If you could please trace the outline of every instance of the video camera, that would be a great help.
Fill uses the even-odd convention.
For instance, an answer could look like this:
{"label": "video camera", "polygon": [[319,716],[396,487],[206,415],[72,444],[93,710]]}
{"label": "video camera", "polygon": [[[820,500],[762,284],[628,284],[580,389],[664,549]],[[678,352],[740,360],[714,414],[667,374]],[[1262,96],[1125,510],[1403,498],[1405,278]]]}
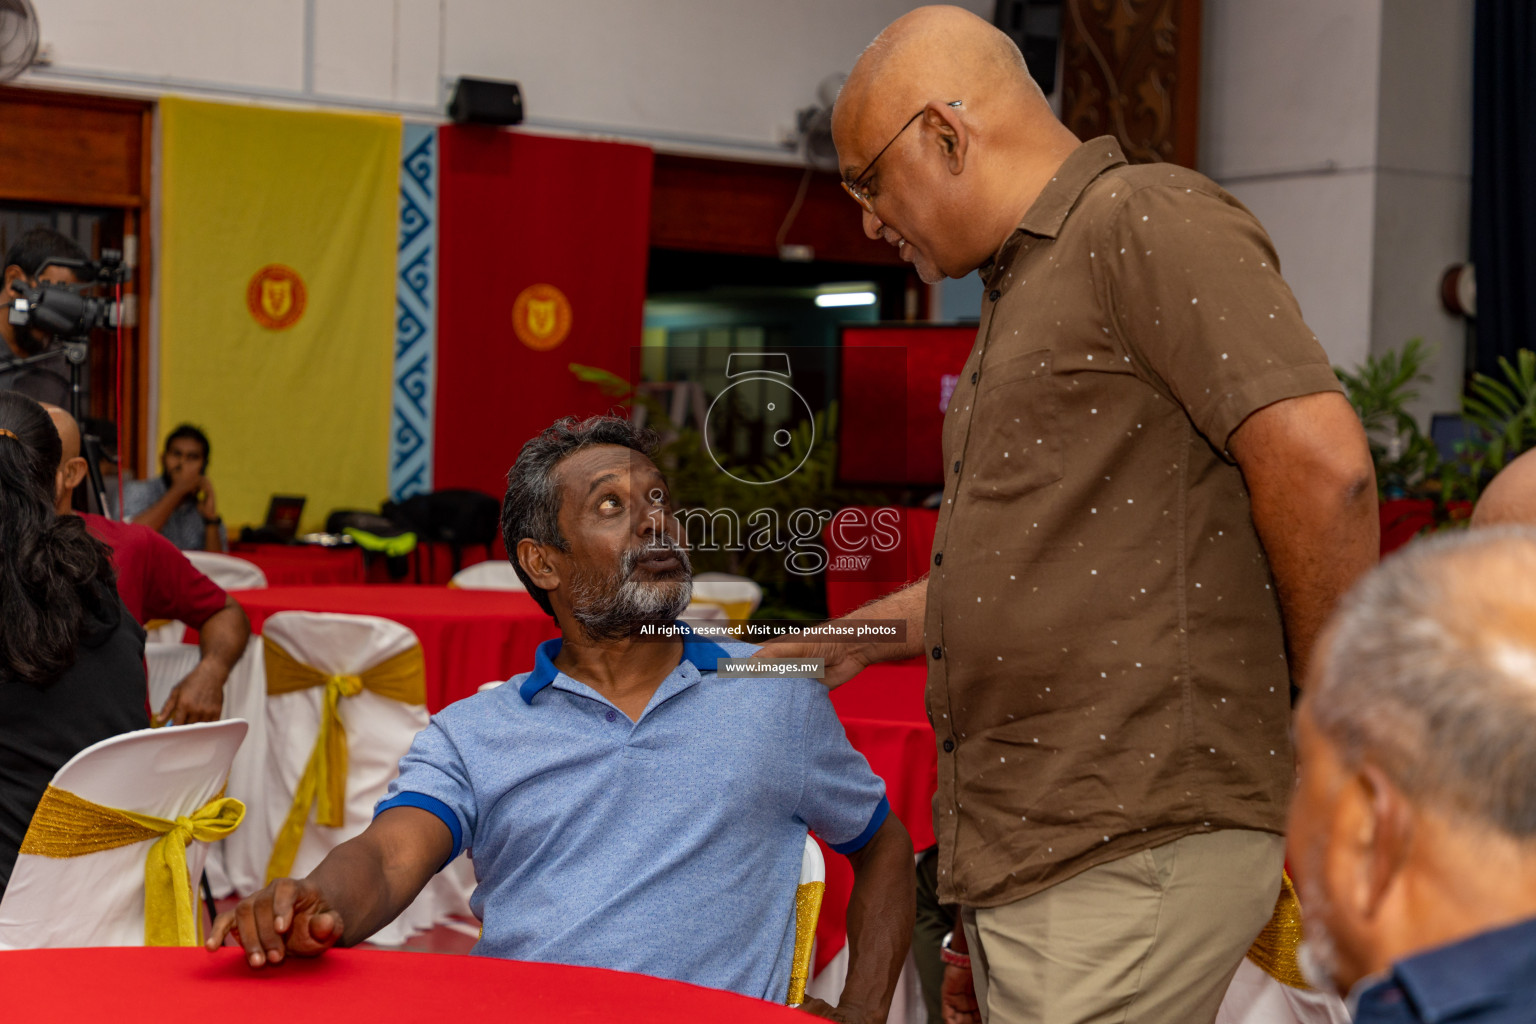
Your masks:
{"label": "video camera", "polygon": [[79,284],[41,283],[34,287],[17,280],[10,287],[15,294],[9,313],[9,322],[15,327],[35,329],[65,340],[82,340],[95,328],[116,327],[120,318],[120,304],[112,298],[85,296],[81,290],[101,285],[114,286],[128,281],[130,270],[119,250],[104,249],[100,261],[63,258],[47,259],[39,270],[54,266],[71,270],[79,280]]}

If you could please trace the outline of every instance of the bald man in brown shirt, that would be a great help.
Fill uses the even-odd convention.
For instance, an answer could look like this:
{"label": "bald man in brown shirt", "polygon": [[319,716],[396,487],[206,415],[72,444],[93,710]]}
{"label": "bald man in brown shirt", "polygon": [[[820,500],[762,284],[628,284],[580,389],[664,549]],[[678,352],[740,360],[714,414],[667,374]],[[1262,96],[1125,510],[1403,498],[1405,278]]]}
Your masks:
{"label": "bald man in brown shirt", "polygon": [[947,480],[928,578],[855,614],[908,620],[910,645],[771,646],[764,653],[826,656],[831,686],[873,661],[924,653],[929,660],[928,708],[939,742],[935,812],[941,900],[960,904],[976,993],[982,1019],[1070,1024],[1090,1021],[1211,1022],[1236,966],[1276,905],[1292,765],[1289,693],[1336,598],[1377,559],[1378,533],[1373,470],[1364,434],[1282,277],[1268,236],[1244,206],[1202,175],[1170,164],[1130,166],[1112,137],[1080,142],[1055,118],[1008,37],[967,11],[923,7],[890,26],[861,57],[836,104],[833,126],[846,188],[862,208],[865,233],[893,244],[929,283],[980,269],[986,291],[976,343],[948,407],[942,439]]}

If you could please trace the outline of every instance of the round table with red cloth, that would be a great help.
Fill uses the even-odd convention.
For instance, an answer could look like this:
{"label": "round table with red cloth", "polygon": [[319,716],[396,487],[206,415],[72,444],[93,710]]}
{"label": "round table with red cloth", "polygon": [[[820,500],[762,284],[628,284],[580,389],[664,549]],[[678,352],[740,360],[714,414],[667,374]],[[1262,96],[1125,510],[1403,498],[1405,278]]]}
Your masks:
{"label": "round table with red cloth", "polygon": [[263,590],[236,591],[233,595],[249,616],[253,632],[260,633],[267,618],[280,611],[293,610],[371,615],[390,619],[413,629],[421,643],[425,660],[428,711],[435,713],[452,702],[475,693],[480,685],[532,669],[536,644],[559,635],[556,623],[525,593],[513,591],[465,590],[436,586],[359,586],[270,587]]}
{"label": "round table with red cloth", "polygon": [[236,543],[231,546],[230,553],[253,563],[262,570],[271,586],[340,585],[365,583],[367,576],[362,550],[354,546],[328,547],[312,545],[252,544]]}
{"label": "round table with red cloth", "polygon": [[514,1020],[526,1024],[623,1021],[638,1024],[682,1021],[783,1022],[806,1019],[795,1011],[764,1001],[674,981],[602,969],[426,953],[337,949],[315,959],[293,959],[274,967],[252,970],[235,946],[217,950],[136,947],[0,951],[0,979],[6,1020],[63,1024],[106,1021],[116,1024],[164,1024],[170,1020],[212,1021],[221,1024],[271,1024],[277,1022],[340,1024],[393,1024],[397,1022]]}

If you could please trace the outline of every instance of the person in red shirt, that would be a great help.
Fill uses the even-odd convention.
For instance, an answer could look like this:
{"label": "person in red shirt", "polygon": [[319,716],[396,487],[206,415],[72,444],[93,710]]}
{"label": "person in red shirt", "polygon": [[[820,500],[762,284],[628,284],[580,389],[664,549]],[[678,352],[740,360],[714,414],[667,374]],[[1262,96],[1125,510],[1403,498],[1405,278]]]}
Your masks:
{"label": "person in red shirt", "polygon": [[[154,619],[176,619],[199,631],[201,661],[173,690],[162,707],[153,715],[154,723],[179,725],[220,719],[224,685],[231,670],[245,650],[251,627],[242,608],[159,533],[147,527],[81,512],[90,533],[109,546],[119,594],[128,611],[141,623]],[[62,441],[62,455],[55,482],[55,510],[62,515],[71,514],[72,493],[87,473],[78,426],[69,412],[55,406],[46,406]]]}

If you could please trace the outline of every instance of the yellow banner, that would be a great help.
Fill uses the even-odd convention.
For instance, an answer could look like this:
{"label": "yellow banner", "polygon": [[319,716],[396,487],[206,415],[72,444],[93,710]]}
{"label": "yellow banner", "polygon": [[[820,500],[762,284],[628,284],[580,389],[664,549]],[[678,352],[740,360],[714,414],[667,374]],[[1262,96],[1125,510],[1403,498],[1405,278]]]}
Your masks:
{"label": "yellow banner", "polygon": [[187,421],[206,430],[212,450],[209,472],[222,514],[232,526],[262,521],[273,493],[307,496],[302,529],[317,529],[333,508],[376,508],[387,496],[387,458],[393,349],[401,123],[396,117],[292,111],[164,98],[159,106],[162,147],[158,435],[150,441],[157,455],[166,432]]}

